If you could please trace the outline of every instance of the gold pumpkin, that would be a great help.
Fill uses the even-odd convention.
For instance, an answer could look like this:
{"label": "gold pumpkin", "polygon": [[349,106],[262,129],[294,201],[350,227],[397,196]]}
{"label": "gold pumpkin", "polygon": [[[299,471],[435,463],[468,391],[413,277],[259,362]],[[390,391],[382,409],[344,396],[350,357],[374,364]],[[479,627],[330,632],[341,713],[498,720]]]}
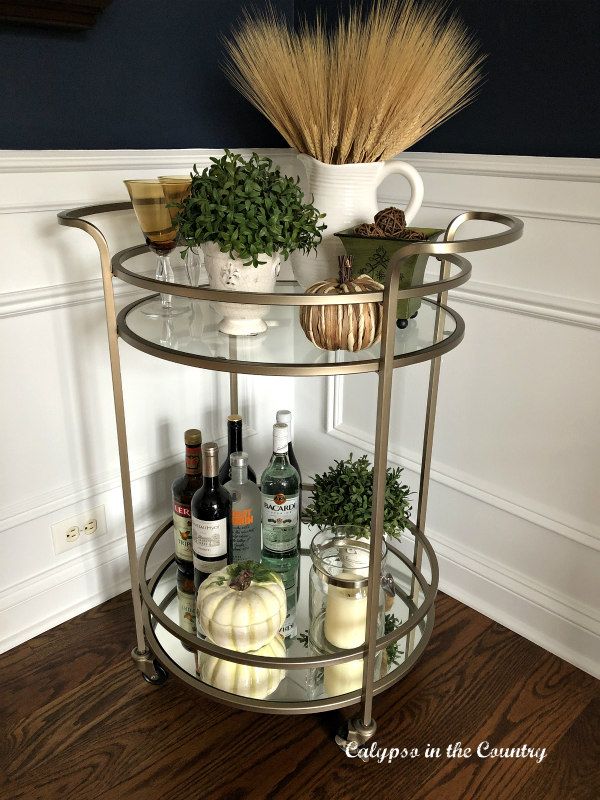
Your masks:
{"label": "gold pumpkin", "polygon": [[[382,302],[363,302],[354,304],[302,306],[300,310],[300,323],[308,339],[318,348],[332,351],[336,350],[359,351],[370,347],[380,339],[382,324]],[[361,275],[356,278],[351,278],[351,263],[348,257],[340,257],[340,274],[338,283],[332,280],[318,282],[307,289],[305,294],[337,294],[360,293],[371,291],[380,291],[385,287],[367,275]]]}

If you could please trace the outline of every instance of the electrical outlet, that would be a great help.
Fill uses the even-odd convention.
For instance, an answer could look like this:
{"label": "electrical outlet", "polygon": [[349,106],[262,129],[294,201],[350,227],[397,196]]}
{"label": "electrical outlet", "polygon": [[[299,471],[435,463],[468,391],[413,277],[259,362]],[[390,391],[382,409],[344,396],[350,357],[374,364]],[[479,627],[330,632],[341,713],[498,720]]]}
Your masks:
{"label": "electrical outlet", "polygon": [[94,534],[97,530],[97,519],[93,518],[88,520],[88,521],[84,526],[83,530],[84,534],[89,535]]}
{"label": "electrical outlet", "polygon": [[58,522],[51,525],[51,529],[55,554],[58,555],[66,551],[84,544],[106,534],[106,523],[104,506],[98,506]]}
{"label": "electrical outlet", "polygon": [[80,530],[78,526],[73,526],[68,528],[66,532],[65,537],[68,542],[73,542],[77,540],[80,534]]}

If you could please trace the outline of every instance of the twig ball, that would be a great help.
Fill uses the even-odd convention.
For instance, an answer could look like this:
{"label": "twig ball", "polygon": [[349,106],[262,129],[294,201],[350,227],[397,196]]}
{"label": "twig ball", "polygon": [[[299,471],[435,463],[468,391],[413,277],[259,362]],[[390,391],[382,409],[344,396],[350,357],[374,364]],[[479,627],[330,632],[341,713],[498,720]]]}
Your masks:
{"label": "twig ball", "polygon": [[378,212],[374,217],[375,225],[379,227],[383,232],[385,237],[394,238],[399,237],[406,227],[406,221],[404,212],[400,209],[395,207],[389,207]]}

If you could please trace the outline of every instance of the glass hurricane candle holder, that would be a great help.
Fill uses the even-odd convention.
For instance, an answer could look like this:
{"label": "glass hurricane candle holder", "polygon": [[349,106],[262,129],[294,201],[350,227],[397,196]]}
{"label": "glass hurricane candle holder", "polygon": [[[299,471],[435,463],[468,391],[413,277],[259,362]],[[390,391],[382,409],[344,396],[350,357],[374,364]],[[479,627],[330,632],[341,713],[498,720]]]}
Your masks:
{"label": "glass hurricane candle holder", "polygon": [[[324,530],[314,536],[310,548],[312,563],[309,579],[309,647],[314,655],[330,654],[361,646],[366,643],[367,616],[367,596],[369,583],[371,579],[369,563],[369,532],[358,526],[338,525]],[[314,687],[322,681],[325,694],[330,697],[356,690],[362,685],[363,658],[352,661],[315,670],[310,679]],[[378,587],[377,637],[384,634],[384,593],[381,573],[376,576]],[[383,570],[388,549],[383,541],[381,556]],[[375,670],[379,674],[381,654],[377,655]]]}
{"label": "glass hurricane candle holder", "polygon": [[[136,179],[124,181],[130,196],[137,219],[147,244],[157,257],[156,279],[165,282],[174,283],[174,277],[169,255],[177,245],[178,233],[173,221],[174,215],[168,205],[168,195],[180,189],[180,184],[171,184],[165,181]],[[160,301],[149,302],[144,304],[143,312],[150,316],[171,316],[189,311],[188,305],[174,305],[172,295],[161,294]]]}

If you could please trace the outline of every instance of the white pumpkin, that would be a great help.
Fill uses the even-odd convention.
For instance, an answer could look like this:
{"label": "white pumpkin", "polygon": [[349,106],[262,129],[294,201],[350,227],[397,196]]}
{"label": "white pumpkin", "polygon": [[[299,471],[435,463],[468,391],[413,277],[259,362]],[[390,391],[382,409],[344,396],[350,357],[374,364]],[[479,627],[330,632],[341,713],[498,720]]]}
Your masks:
{"label": "white pumpkin", "polygon": [[228,566],[212,574],[199,588],[196,608],[197,620],[201,629],[210,640],[223,647],[242,652],[256,651],[274,638],[286,619],[286,592],[280,577],[256,562],[249,561]]}
{"label": "white pumpkin", "polygon": [[[277,689],[285,674],[284,669],[256,667],[239,664],[199,652],[199,675],[204,682],[216,688],[229,693],[257,699],[264,699]],[[270,657],[285,657],[286,649],[283,637],[277,635],[274,639],[255,652],[258,655]]]}

